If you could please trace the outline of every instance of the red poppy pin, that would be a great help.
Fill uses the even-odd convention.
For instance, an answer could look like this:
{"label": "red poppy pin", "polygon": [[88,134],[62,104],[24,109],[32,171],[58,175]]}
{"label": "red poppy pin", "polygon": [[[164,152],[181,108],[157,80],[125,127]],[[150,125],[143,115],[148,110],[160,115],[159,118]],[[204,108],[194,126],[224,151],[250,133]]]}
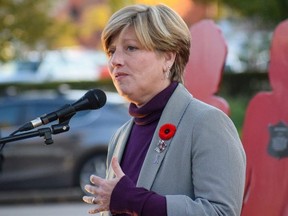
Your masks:
{"label": "red poppy pin", "polygon": [[176,126],[172,124],[165,124],[160,127],[159,134],[160,139],[158,143],[156,148],[155,149],[156,152],[160,153],[164,151],[166,149],[167,145],[165,142],[165,140],[168,140],[172,138],[175,134],[176,130]]}

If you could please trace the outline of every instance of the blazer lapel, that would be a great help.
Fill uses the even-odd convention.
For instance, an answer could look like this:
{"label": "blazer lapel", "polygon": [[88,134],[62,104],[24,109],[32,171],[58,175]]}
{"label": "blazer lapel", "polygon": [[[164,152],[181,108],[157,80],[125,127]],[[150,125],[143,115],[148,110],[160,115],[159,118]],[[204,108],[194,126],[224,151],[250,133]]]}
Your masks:
{"label": "blazer lapel", "polygon": [[[191,94],[186,90],[182,84],[179,84],[175,91],[172,95],[167,104],[163,112],[156,129],[146,156],[138,179],[137,186],[146,188],[146,189],[150,190],[151,188],[157,173],[166,154],[169,150],[169,146],[173,144],[173,138],[165,141],[167,145],[166,149],[161,153],[157,153],[155,150],[160,139],[158,133],[161,126],[168,123],[173,124],[177,127],[183,114],[184,114],[185,110],[190,102]],[[174,108],[177,107],[177,109]]]}
{"label": "blazer lapel", "polygon": [[108,172],[107,179],[111,179],[114,178],[114,173],[111,166],[111,160],[113,156],[116,156],[118,159],[118,161],[121,161],[126,144],[131,130],[133,124],[133,120],[131,120],[128,126],[124,128],[124,129],[120,134],[117,143],[114,150],[113,155],[110,159],[109,157],[109,168]]}

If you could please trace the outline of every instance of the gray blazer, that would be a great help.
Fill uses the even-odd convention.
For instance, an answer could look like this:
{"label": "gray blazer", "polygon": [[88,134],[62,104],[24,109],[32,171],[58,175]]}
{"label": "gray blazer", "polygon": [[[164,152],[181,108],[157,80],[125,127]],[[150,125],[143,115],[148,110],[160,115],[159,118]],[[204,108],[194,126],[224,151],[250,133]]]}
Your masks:
{"label": "gray blazer", "polygon": [[[168,216],[212,216],[216,215],[227,216],[239,216],[241,211],[245,177],[246,157],[240,139],[233,123],[223,112],[194,98],[185,88],[182,84],[179,84],[167,104],[163,112],[153,137],[141,170],[137,184],[138,187],[143,187],[166,197]],[[112,139],[109,146],[107,162],[109,165],[113,155],[117,156],[120,161],[133,123],[132,119],[119,129]],[[174,137],[167,141],[168,146],[162,153],[158,153],[154,150],[158,143],[159,138],[158,132],[161,126],[170,122],[175,125],[177,129]],[[107,179],[113,178],[113,172],[110,167],[107,172]],[[154,162],[158,154],[158,163]],[[108,211],[102,215],[109,215]]]}

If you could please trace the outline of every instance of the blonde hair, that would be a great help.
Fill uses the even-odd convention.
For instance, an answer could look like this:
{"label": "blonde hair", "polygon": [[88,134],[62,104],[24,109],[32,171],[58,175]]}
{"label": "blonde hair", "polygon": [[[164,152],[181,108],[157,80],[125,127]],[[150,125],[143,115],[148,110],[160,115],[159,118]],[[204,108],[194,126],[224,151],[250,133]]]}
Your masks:
{"label": "blonde hair", "polygon": [[170,71],[170,79],[173,81],[177,81],[183,83],[183,76],[185,67],[189,59],[190,49],[190,33],[186,24],[180,16],[173,10],[167,6],[161,4],[153,6],[139,4],[124,7],[112,15],[102,33],[101,39],[104,50],[107,53],[111,42],[121,31],[127,27],[133,27],[140,42],[147,50],[151,50],[163,52],[172,52],[176,53],[176,59]]}

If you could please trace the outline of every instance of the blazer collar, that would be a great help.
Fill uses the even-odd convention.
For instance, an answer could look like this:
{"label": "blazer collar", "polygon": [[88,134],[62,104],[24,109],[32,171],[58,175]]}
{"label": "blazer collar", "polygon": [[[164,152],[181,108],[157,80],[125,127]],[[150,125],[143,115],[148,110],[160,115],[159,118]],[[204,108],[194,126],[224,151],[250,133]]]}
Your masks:
{"label": "blazer collar", "polygon": [[[162,153],[158,153],[154,150],[156,147],[160,139],[158,133],[161,126],[168,123],[173,124],[177,127],[188,105],[191,101],[191,94],[186,90],[182,84],[179,84],[172,95],[163,111],[162,115],[157,126],[150,145],[146,156],[140,172],[137,184],[137,186],[146,188],[147,190],[151,189],[153,183],[156,175],[166,154],[169,150],[169,146],[173,144],[173,137],[169,140],[165,141],[168,147]],[[177,107],[177,109],[174,108]]]}
{"label": "blazer collar", "polygon": [[[119,133],[119,137],[117,143],[118,143],[115,147],[113,154],[115,156],[117,156],[119,162],[120,161],[121,161],[128,138],[130,134],[133,124],[133,119],[129,119],[131,120],[127,123],[127,126],[123,127],[123,131],[121,131],[120,135]],[[111,163],[112,155],[111,158],[107,158],[109,159],[109,167],[108,174],[106,177],[107,179],[111,179],[114,178],[114,171],[112,170]]]}
{"label": "blazer collar", "polygon": [[[178,84],[178,85],[168,102],[164,109],[160,119],[157,126],[145,158],[138,179],[137,186],[146,188],[146,189],[150,190],[151,188],[157,173],[165,156],[167,151],[169,150],[169,146],[173,144],[173,138],[166,141],[167,147],[162,153],[158,153],[154,150],[156,147],[160,139],[158,133],[161,126],[168,123],[175,125],[176,129],[188,105],[191,101],[192,95],[186,90],[182,84]],[[118,141],[113,154],[117,156],[119,161],[121,161],[126,144],[133,125],[133,119],[128,124],[120,134]],[[109,179],[113,178],[114,174],[110,165],[107,178]],[[177,107],[177,109],[174,108]]]}

